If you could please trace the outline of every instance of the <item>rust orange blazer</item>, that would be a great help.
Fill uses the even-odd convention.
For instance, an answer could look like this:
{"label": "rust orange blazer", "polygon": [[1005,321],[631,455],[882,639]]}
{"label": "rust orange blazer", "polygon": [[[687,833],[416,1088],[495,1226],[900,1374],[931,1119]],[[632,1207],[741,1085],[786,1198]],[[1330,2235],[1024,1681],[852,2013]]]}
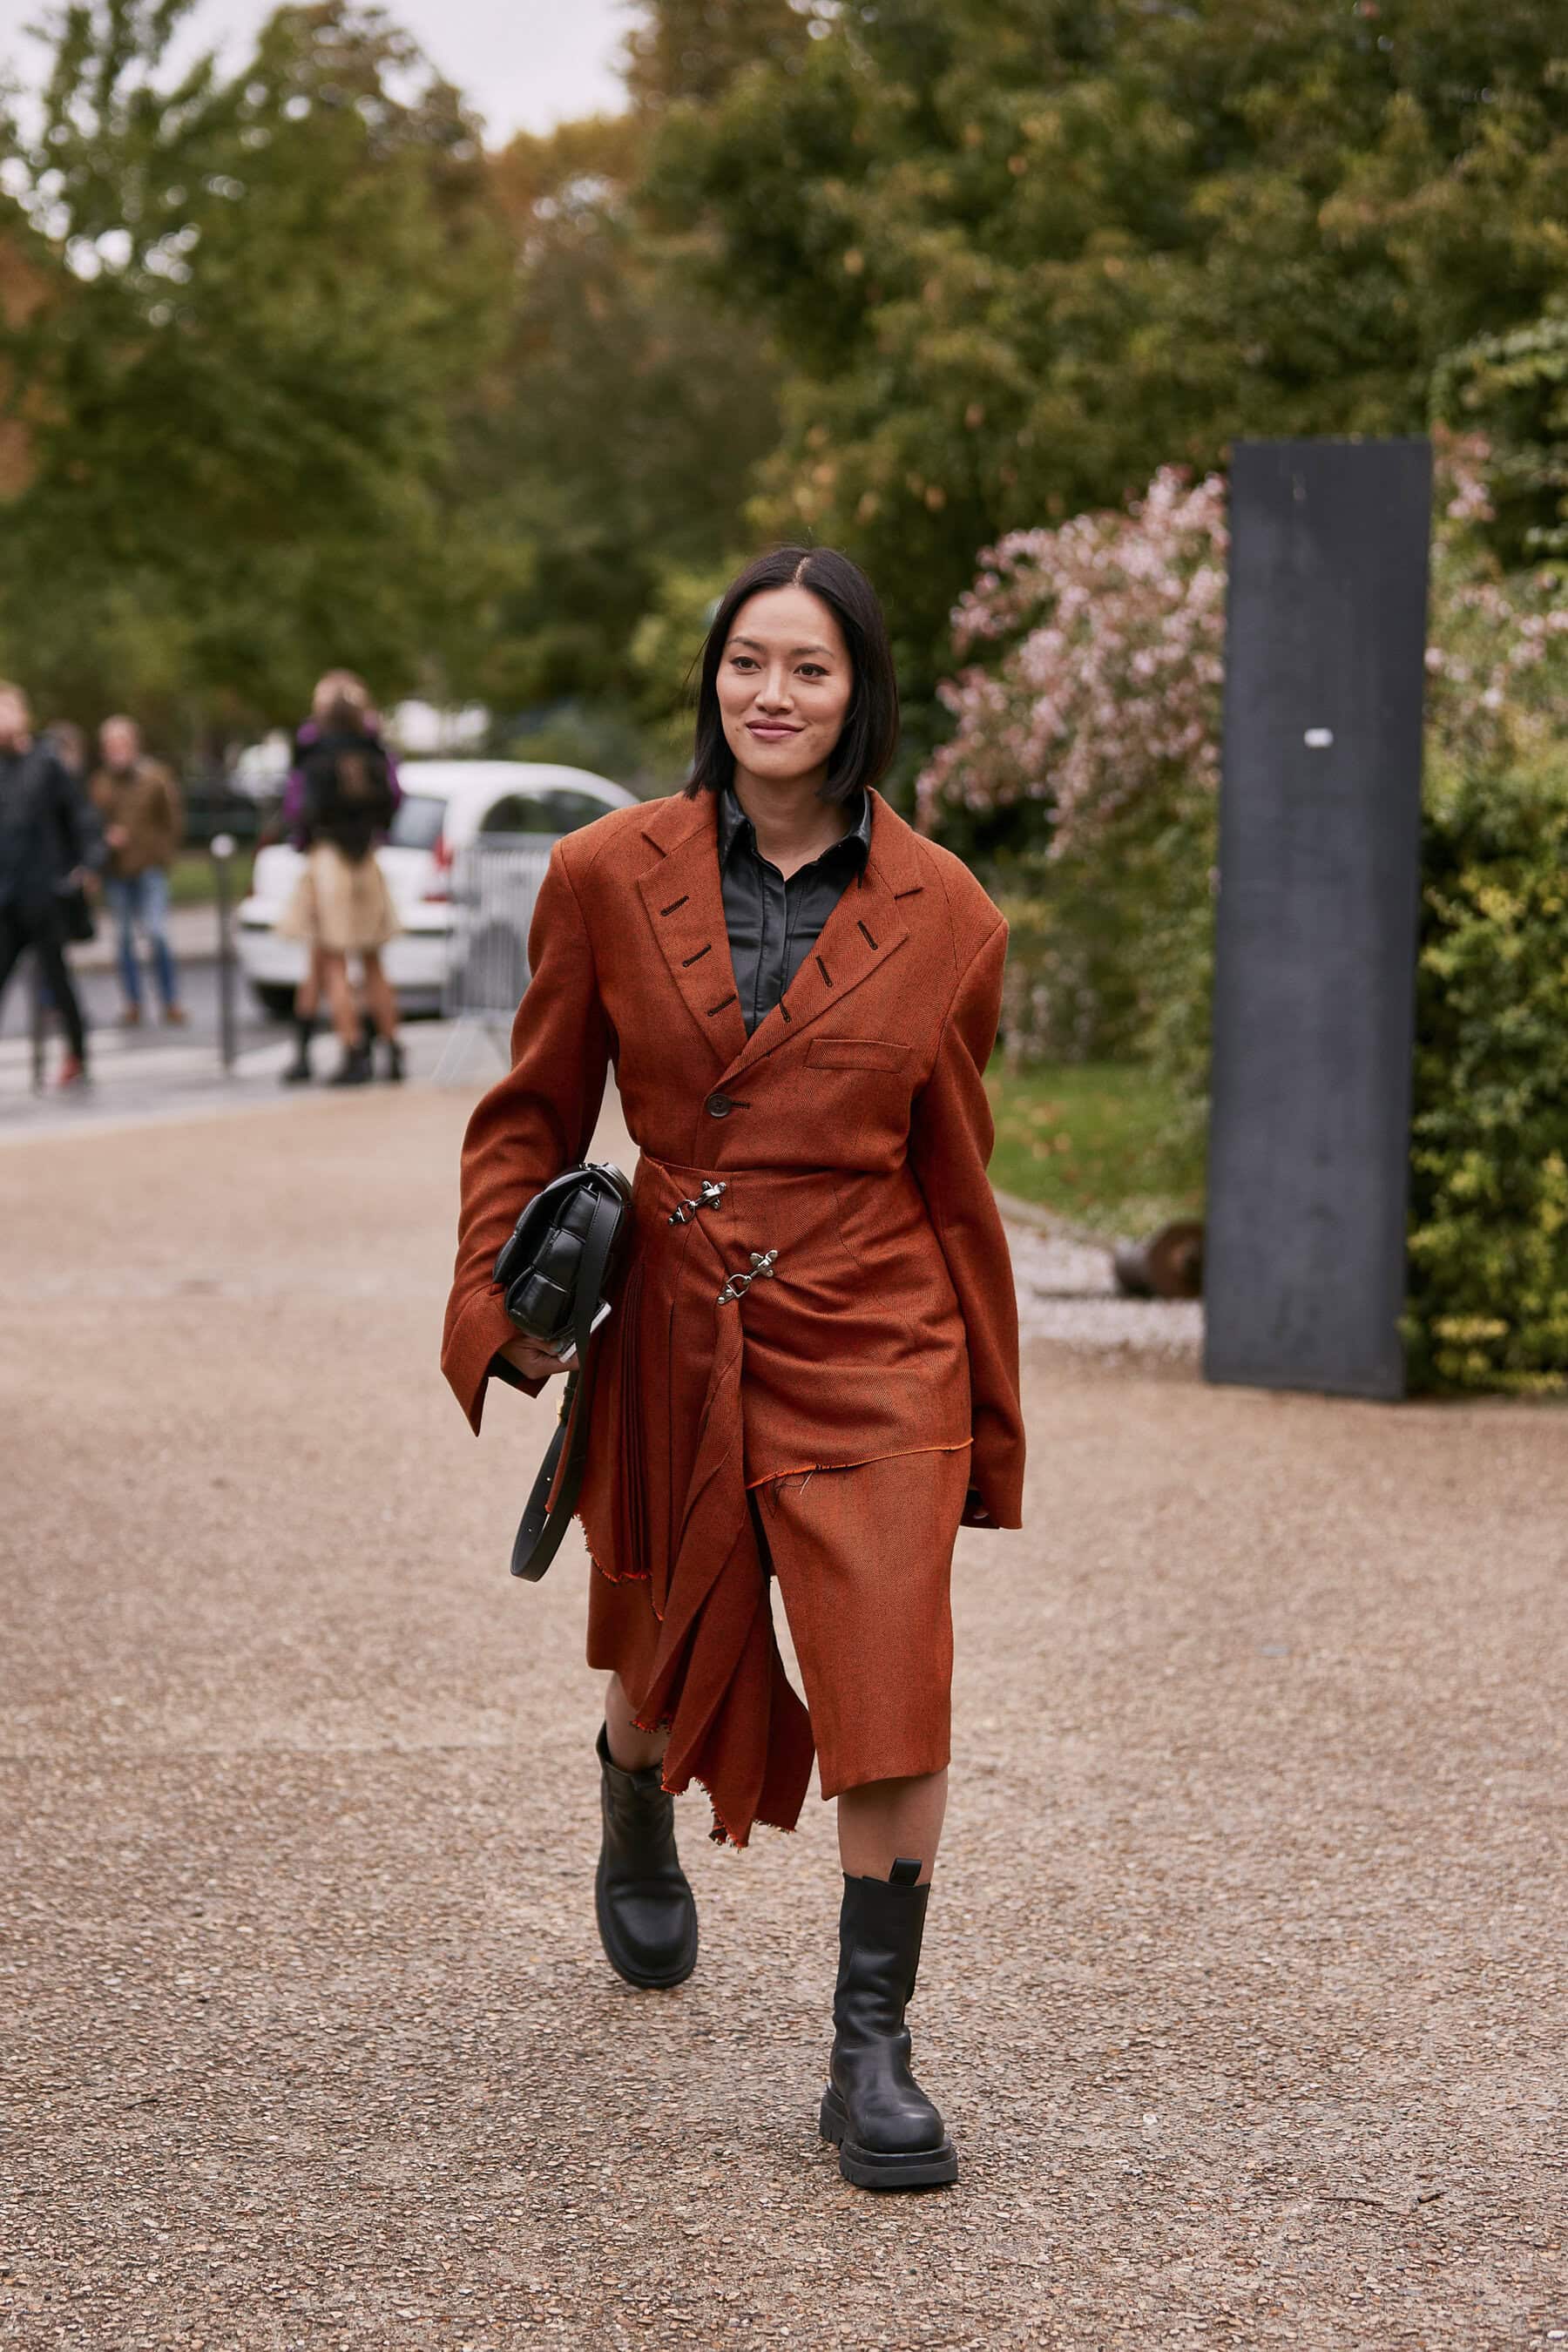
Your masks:
{"label": "rust orange blazer", "polygon": [[[707,1787],[721,1830],[742,1844],[753,1819],[793,1824],[810,1769],[810,1736],[778,1656],[745,1490],[789,1472],[973,1444],[969,1476],[997,1527],[1019,1526],[1024,1458],[1015,1293],[1007,1244],[985,1171],[994,1130],[981,1076],[995,1039],[1006,936],[1005,920],[961,861],[914,831],[875,793],[869,853],[781,1003],[747,1037],[730,963],[711,795],[615,811],[555,845],[529,938],[531,979],[513,1026],[513,1068],[476,1107],[465,1140],[458,1246],[442,1367],[477,1432],[492,1357],[514,1335],[490,1276],[497,1253],[532,1192],[587,1151],[611,1065],[636,1143],[636,1257],[601,1345],[581,1516],[593,1561],[606,1579],[639,1580],[657,1622],[627,1690],[641,1720],[671,1727],[666,1785]],[[724,1188],[711,1205],[674,1219],[707,1179]],[[910,1528],[910,1541],[951,1544],[953,1530]],[[773,1269],[721,1298],[759,1256]]]}

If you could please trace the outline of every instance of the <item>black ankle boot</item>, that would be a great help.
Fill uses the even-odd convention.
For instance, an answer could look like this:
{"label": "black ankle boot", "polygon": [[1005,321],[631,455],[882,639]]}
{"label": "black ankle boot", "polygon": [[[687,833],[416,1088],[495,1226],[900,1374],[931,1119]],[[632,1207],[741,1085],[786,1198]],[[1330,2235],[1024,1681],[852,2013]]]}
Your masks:
{"label": "black ankle boot", "polygon": [[846,1875],[840,1926],[840,1960],[834,2008],[836,2032],[818,2126],[824,2137],[838,2146],[841,2175],[854,2185],[881,2190],[949,2184],[957,2177],[957,2158],[939,2112],[911,2076],[910,2039],[903,2019],[915,1986],[930,1887],[916,1884],[920,1864],[900,1860],[888,1881]]}
{"label": "black ankle boot", "polygon": [[344,1087],[369,1084],[373,1077],[372,1057],[362,1043],[343,1049],[341,1065],[327,1082],[330,1087]]}
{"label": "black ankle boot", "polygon": [[296,1043],[295,1060],[282,1072],[282,1082],[289,1085],[307,1083],[311,1080],[310,1045],[315,1027],[315,1021],[296,1016],[294,1023]]}
{"label": "black ankle boot", "polygon": [[384,1076],[388,1082],[401,1083],[405,1080],[405,1071],[404,1050],[399,1041],[395,1036],[384,1039],[385,1052],[385,1063]]}
{"label": "black ankle boot", "polygon": [[663,1790],[658,1768],[629,1772],[613,1763],[603,1725],[596,1742],[602,1774],[603,1844],[595,1881],[596,1916],[601,1940],[611,1965],[626,1982],[640,1989],[671,1989],[691,1976],[698,1954],[698,1922],[693,1893],[679,1864],[674,1835],[674,1800]]}

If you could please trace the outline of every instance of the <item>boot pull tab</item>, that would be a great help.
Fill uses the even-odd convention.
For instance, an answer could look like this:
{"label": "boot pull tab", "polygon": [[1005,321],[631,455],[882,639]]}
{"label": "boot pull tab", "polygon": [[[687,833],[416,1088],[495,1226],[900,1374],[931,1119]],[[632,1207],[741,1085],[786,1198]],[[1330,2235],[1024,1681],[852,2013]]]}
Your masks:
{"label": "boot pull tab", "polygon": [[889,1884],[903,1887],[912,1886],[918,1884],[922,1864],[920,1859],[896,1858],[889,1874]]}

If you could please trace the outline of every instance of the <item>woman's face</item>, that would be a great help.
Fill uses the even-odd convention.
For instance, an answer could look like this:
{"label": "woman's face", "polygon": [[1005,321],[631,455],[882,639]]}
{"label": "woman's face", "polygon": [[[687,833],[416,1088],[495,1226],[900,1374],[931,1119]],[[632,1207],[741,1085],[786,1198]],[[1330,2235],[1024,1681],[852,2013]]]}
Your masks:
{"label": "woman's face", "polygon": [[787,782],[825,772],[845,721],[854,687],[853,670],[841,630],[830,608],[809,589],[793,584],[758,593],[740,608],[720,661],[716,680],[721,723],[738,768],[765,782]]}

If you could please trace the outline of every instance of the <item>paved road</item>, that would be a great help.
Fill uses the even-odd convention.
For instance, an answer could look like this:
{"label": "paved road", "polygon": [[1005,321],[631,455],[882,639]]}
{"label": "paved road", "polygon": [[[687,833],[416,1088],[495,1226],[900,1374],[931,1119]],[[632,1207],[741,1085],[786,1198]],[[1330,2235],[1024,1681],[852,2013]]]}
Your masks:
{"label": "paved road", "polygon": [[633,1996],[603,1966],[592,1929],[594,1686],[580,1663],[584,1564],[566,1553],[537,1591],[505,1577],[510,1522],[550,1412],[506,1396],[475,1446],[434,1370],[462,1098],[416,1087],[79,1140],[45,1137],[0,1159],[7,1269],[0,1370],[8,1468],[0,1634],[5,1713],[5,2164],[0,2168],[0,2343],[225,2352],[659,2347],[1229,2347],[1474,2352],[1565,2340],[1564,1419],[1520,1405],[1397,1411],[1202,1389],[1181,1364],[1106,1363],[1039,1341],[1029,1357],[1029,1533],[963,1536],[958,1580],[960,1768],[914,2024],[963,2157],[955,2191],[879,2202],[847,2189],[812,2134],[832,1982],[835,1874],[827,1808],[741,1858],[706,1844],[700,1800],[681,1809],[705,1937],[699,1974],[676,1996]]}

